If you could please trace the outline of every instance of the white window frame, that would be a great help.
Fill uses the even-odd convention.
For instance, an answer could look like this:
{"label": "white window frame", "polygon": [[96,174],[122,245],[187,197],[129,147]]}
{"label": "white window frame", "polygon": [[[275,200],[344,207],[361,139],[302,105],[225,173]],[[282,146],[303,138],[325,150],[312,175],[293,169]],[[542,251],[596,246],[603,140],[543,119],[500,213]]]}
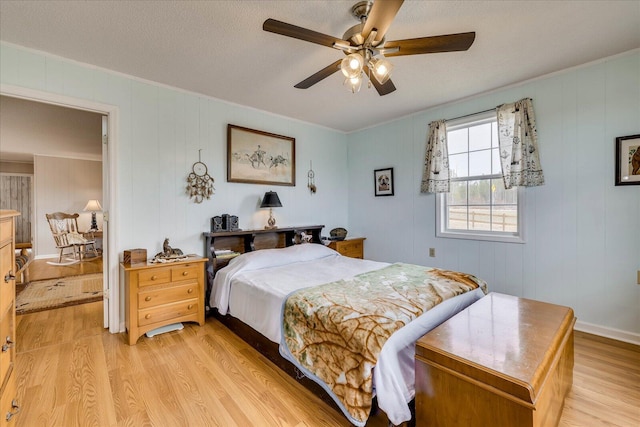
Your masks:
{"label": "white window frame", "polygon": [[[459,230],[447,229],[447,193],[441,193],[436,195],[436,237],[475,240],[515,243],[525,243],[525,204],[526,206],[524,187],[517,187],[517,194],[518,201],[517,206],[518,230],[515,232],[506,232],[482,230]],[[446,122],[447,132],[497,120],[495,111],[492,111],[473,115]],[[478,179],[501,178],[501,176],[489,175],[467,177],[463,180],[476,180]]]}

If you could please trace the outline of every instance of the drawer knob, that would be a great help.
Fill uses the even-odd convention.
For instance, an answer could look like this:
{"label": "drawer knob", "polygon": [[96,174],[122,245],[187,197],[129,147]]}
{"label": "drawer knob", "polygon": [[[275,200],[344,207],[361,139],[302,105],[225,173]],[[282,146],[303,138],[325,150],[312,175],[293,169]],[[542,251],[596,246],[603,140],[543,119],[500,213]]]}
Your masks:
{"label": "drawer knob", "polygon": [[155,275],[154,274],[151,278],[152,282],[153,281],[157,280],[157,276]]}
{"label": "drawer knob", "polygon": [[188,274],[188,271],[183,271],[182,275],[185,276],[189,275]]}
{"label": "drawer knob", "polygon": [[4,277],[4,279],[5,283],[9,283],[10,281],[15,280],[16,277],[12,270],[10,270]]}
{"label": "drawer knob", "polygon": [[1,348],[1,351],[4,352],[8,351],[12,346],[14,342],[12,341],[10,336],[7,336],[4,343]]}
{"label": "drawer knob", "polygon": [[195,306],[193,304],[189,304],[187,308],[190,310]]}
{"label": "drawer knob", "polygon": [[145,297],[145,301],[151,301],[152,298],[150,296],[146,296],[148,297]]}
{"label": "drawer knob", "polygon": [[145,314],[145,319],[150,319],[151,318],[151,314],[147,314],[146,316]]}
{"label": "drawer knob", "polygon": [[189,288],[188,291],[189,294],[193,293],[193,288]]}
{"label": "drawer knob", "polygon": [[11,411],[7,412],[6,417],[6,421],[10,421],[14,415],[16,415],[20,410],[20,408],[18,404],[16,399],[13,399],[11,405],[12,403]]}

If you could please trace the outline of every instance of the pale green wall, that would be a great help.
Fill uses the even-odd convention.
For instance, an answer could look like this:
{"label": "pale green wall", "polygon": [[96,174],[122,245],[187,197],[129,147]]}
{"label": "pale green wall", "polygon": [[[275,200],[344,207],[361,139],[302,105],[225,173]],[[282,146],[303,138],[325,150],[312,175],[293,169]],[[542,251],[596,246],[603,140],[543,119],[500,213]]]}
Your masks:
{"label": "pale green wall", "polygon": [[[379,260],[408,262],[470,272],[486,279],[491,290],[565,305],[573,307],[580,323],[621,331],[626,338],[640,342],[640,286],[636,284],[636,271],[640,269],[640,186],[614,187],[614,143],[617,136],[640,134],[640,52],[636,51],[559,73],[469,100],[433,109],[383,125],[349,135],[349,222],[354,232],[367,236],[365,257]],[[492,108],[502,103],[515,101],[524,97],[532,97],[537,120],[540,156],[545,174],[546,186],[526,189],[526,245],[435,238],[435,196],[419,193],[428,124],[432,120],[452,118]],[[375,198],[373,192],[373,169],[394,166],[395,196]],[[427,257],[430,246],[436,249],[436,258]]]}
{"label": "pale green wall", "polygon": [[[117,186],[113,195],[117,201],[117,211],[112,211],[110,227],[118,236],[118,254],[129,248],[146,248],[150,255],[158,253],[165,237],[170,238],[171,245],[189,253],[205,254],[202,232],[210,230],[210,217],[225,213],[239,215],[241,229],[263,228],[269,211],[258,209],[258,201],[268,189],[277,191],[284,206],[273,210],[278,224],[284,226],[324,224],[327,230],[347,224],[347,166],[346,135],[339,132],[152,83],[142,81],[41,53],[2,43],[0,47],[0,83],[59,94],[118,107],[119,127],[115,160]],[[226,130],[229,123],[296,138],[296,187],[226,183]],[[215,182],[215,195],[199,205],[185,195],[186,177],[198,156],[198,149]],[[311,160],[313,164],[318,192],[312,196],[307,188],[307,173]]]}

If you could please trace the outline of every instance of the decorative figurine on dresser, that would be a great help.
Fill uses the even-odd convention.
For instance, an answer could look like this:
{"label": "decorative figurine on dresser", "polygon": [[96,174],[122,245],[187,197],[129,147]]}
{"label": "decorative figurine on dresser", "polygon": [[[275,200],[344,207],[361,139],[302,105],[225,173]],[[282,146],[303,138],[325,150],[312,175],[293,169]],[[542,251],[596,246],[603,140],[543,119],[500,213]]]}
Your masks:
{"label": "decorative figurine on dresser", "polygon": [[169,247],[169,239],[164,239],[163,249],[150,261],[133,260],[131,254],[146,253],[144,249],[133,249],[125,252],[124,257],[125,262],[121,263],[121,277],[124,281],[125,295],[125,324],[128,335],[128,345],[134,345],[145,332],[148,337],[165,332],[182,329],[182,322],[195,322],[203,327],[205,320],[205,264],[208,259],[193,255],[186,255],[179,249]]}

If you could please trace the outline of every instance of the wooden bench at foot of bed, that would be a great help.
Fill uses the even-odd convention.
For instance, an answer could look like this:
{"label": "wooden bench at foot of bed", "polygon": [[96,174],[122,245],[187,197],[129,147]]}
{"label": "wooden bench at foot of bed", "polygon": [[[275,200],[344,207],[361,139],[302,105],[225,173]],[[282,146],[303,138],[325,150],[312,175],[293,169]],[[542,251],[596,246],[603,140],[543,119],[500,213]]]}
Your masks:
{"label": "wooden bench at foot of bed", "polygon": [[574,357],[573,340],[574,313],[571,308],[495,293],[491,293],[423,336],[416,344],[416,421],[418,426],[513,426],[526,427],[557,426],[561,416],[565,398],[572,386]]}

